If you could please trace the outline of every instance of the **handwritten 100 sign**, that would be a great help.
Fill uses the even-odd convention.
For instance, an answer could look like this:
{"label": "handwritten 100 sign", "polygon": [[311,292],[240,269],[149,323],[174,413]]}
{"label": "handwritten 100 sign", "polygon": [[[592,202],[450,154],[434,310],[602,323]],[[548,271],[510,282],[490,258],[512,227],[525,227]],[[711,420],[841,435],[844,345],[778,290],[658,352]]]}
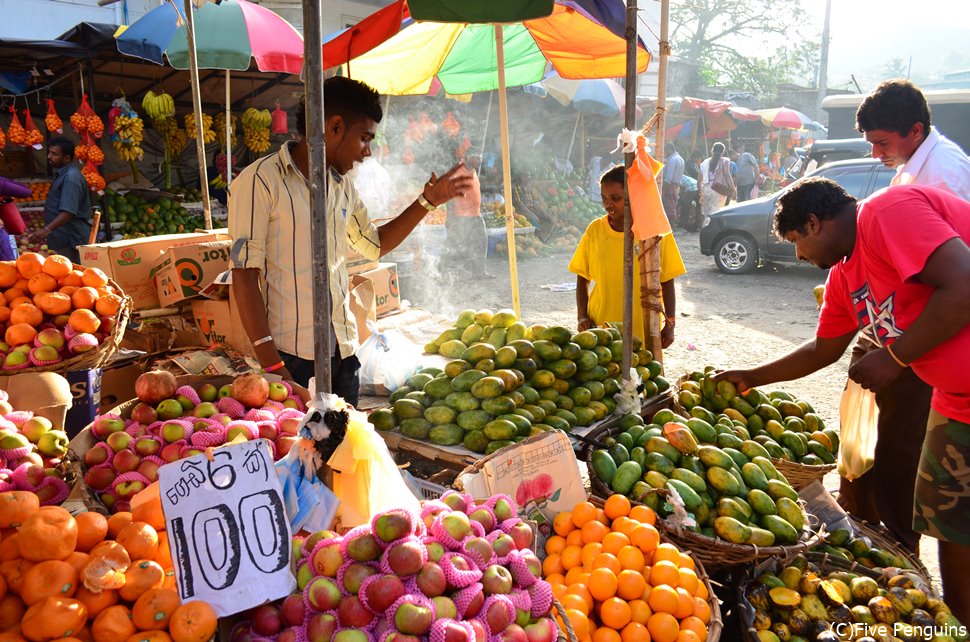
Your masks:
{"label": "handwritten 100 sign", "polygon": [[159,469],[160,492],[170,540],[178,590],[182,600],[206,600],[223,617],[289,594],[296,583],[289,569],[290,547],[289,521],[283,504],[281,487],[266,445],[259,440],[218,448],[209,455],[202,454],[166,465]]}

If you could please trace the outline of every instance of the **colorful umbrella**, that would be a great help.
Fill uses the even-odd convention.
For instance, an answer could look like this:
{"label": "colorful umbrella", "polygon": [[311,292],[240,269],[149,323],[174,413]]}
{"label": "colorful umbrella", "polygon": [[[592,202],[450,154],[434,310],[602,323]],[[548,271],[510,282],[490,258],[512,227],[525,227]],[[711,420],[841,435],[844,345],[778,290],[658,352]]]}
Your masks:
{"label": "colorful umbrella", "polygon": [[[299,74],[302,66],[304,44],[302,37],[290,23],[270,10],[245,0],[223,0],[218,4],[207,2],[194,13],[196,50],[199,68],[234,70],[248,70],[254,58],[260,71]],[[165,64],[166,59],[171,66],[180,69],[189,69],[189,61],[185,18],[172,3],[166,2],[145,15],[117,36],[117,46],[121,53],[142,58],[160,64]]]}
{"label": "colorful umbrella", "polygon": [[756,112],[760,117],[763,124],[770,127],[794,129],[802,129],[810,126],[816,123],[810,117],[798,111],[788,108],[783,107],[779,108],[774,108],[758,110]]}
{"label": "colorful umbrella", "polygon": [[[623,112],[625,105],[625,92],[622,86],[614,80],[608,78],[575,80],[563,78],[556,73],[542,81],[541,85],[549,95],[561,104],[566,105],[571,103],[575,109],[610,117],[617,116]],[[641,109],[637,106],[637,116],[642,115]]]}
{"label": "colorful umbrella", "polygon": [[[351,60],[348,65],[348,75],[367,83],[383,94],[400,95],[419,95],[428,93],[434,78],[438,78],[446,92],[453,95],[493,90],[499,87],[494,25],[441,22],[420,22],[412,19],[405,0],[399,0],[384,10],[386,14],[402,16],[399,29],[392,35],[393,25],[381,24],[380,35],[390,37],[366,53]],[[618,0],[557,0],[550,16],[505,24],[502,31],[505,62],[505,86],[520,86],[542,81],[548,62],[561,77],[572,79],[620,77],[625,75],[625,42],[621,24],[616,24],[617,9],[622,17],[623,3]],[[339,46],[352,52],[354,39],[372,37],[372,33],[362,30],[356,35],[352,32],[342,35]],[[637,71],[644,72],[651,56],[641,41],[638,50]],[[328,57],[331,64],[336,58]]]}

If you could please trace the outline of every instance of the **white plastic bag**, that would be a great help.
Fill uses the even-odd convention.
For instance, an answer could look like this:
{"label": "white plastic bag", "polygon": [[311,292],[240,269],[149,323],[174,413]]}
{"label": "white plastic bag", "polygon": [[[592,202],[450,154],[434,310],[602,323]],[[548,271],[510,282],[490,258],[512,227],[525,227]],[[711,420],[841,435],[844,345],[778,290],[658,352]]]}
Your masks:
{"label": "white plastic bag", "polygon": [[392,330],[380,333],[374,323],[368,322],[367,327],[372,333],[361,345],[357,353],[357,357],[361,364],[360,373],[360,393],[364,395],[387,396],[403,385],[419,366],[421,357],[421,350],[402,334]]}
{"label": "white plastic bag", "polygon": [[838,465],[838,473],[850,481],[860,477],[872,467],[877,440],[878,409],[874,393],[863,388],[853,380],[849,380],[840,402],[840,455]]}

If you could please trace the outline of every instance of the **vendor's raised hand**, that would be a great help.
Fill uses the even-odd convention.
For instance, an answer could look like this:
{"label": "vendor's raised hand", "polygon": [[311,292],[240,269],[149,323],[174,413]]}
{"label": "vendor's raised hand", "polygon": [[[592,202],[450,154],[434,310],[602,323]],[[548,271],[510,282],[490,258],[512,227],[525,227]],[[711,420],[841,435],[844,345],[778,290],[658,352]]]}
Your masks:
{"label": "vendor's raised hand", "polygon": [[862,388],[878,392],[887,386],[898,377],[903,368],[893,359],[886,348],[875,350],[866,354],[850,366],[848,373],[849,378],[858,383]]}
{"label": "vendor's raised hand", "polygon": [[712,378],[715,382],[722,381],[729,381],[734,383],[739,393],[755,386],[755,383],[752,370],[737,369],[718,372]]}
{"label": "vendor's raised hand", "polygon": [[423,195],[432,205],[439,206],[458,196],[464,196],[469,190],[473,189],[473,175],[465,168],[464,163],[459,163],[439,178],[434,172],[423,188]]}
{"label": "vendor's raised hand", "polygon": [[578,320],[577,328],[579,332],[583,331],[588,330],[595,327],[595,323],[591,319],[587,317],[583,317]]}

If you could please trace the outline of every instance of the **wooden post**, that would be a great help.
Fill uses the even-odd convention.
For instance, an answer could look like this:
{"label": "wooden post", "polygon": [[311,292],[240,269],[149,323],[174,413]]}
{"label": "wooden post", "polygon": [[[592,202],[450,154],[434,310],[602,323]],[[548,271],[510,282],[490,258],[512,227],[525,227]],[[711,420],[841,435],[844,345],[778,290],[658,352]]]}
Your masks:
{"label": "wooden post", "polygon": [[212,229],[211,208],[209,195],[205,151],[205,144],[203,138],[202,111],[194,23],[192,0],[184,0],[184,8],[186,15],[187,48],[189,57],[193,108],[196,134],[196,147],[199,165],[200,188],[202,196],[205,229]]}
{"label": "wooden post", "polygon": [[[631,377],[633,340],[633,298],[635,294],[633,284],[633,266],[634,260],[632,222],[632,213],[630,203],[628,182],[624,171],[624,186],[625,196],[623,245],[624,251],[623,293],[623,324],[622,329],[623,347],[621,373],[624,380],[629,381]],[[627,0],[626,29],[625,34],[627,43],[626,54],[626,79],[625,128],[632,131],[635,127],[637,68],[637,0]],[[628,172],[634,161],[634,152],[625,153],[625,167]]]}
{"label": "wooden post", "polygon": [[310,193],[313,291],[315,317],[314,330],[315,391],[331,393],[331,363],[330,340],[332,308],[331,304],[327,234],[327,177],[324,126],[323,65],[321,43],[323,39],[321,0],[303,0],[303,24],[305,44],[304,57],[304,66],[306,113],[306,132],[309,149],[309,189]]}
{"label": "wooden post", "polygon": [[231,136],[232,130],[230,105],[231,107],[230,78],[230,70],[225,70],[225,98],[226,102],[225,113],[225,138],[226,142],[225,149],[227,169],[226,181],[227,187],[231,185],[232,181],[232,147]]}
{"label": "wooden post", "polygon": [[517,317],[521,317],[517,270],[514,222],[512,200],[509,133],[504,54],[503,25],[494,25],[495,35],[498,73],[499,89],[499,107],[502,142],[503,176],[505,207],[505,214],[513,310]]}

